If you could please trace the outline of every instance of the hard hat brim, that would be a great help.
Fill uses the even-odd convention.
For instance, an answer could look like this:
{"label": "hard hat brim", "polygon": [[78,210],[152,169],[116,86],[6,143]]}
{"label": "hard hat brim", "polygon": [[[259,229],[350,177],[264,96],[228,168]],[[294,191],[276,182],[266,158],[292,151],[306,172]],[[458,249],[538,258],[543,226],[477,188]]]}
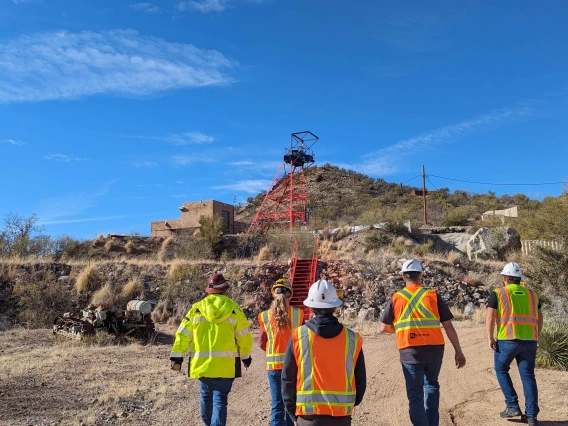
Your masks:
{"label": "hard hat brim", "polygon": [[339,299],[337,299],[333,302],[314,302],[310,301],[306,298],[303,302],[304,305],[308,307],[315,308],[325,309],[328,308],[333,308],[341,306],[344,303]]}

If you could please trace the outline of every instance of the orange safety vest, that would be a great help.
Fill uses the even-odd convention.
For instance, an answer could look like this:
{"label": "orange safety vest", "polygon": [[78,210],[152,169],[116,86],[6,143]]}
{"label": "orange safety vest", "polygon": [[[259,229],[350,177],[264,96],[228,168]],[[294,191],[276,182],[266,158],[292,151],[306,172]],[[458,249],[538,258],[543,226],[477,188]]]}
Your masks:
{"label": "orange safety vest", "polygon": [[296,416],[317,415],[346,416],[352,415],[356,394],[356,388],[354,371],[357,359],[362,348],[363,341],[359,334],[345,327],[339,335],[333,338],[324,338],[319,336],[304,325],[296,329],[292,335],[292,342],[296,363],[298,367],[296,390]]}
{"label": "orange safety vest", "polygon": [[496,320],[497,336],[497,340],[538,340],[538,329],[539,319],[538,306],[539,300],[537,294],[527,288],[517,284],[510,284],[505,287],[501,287],[494,290],[499,300]]}
{"label": "orange safety vest", "polygon": [[441,329],[437,300],[437,296],[434,290],[411,284],[393,295],[394,318],[395,316],[394,324],[398,349],[402,349],[415,346],[438,345],[444,345],[445,341]]}
{"label": "orange safety vest", "polygon": [[282,370],[286,351],[292,329],[299,327],[303,324],[304,320],[303,312],[298,308],[290,306],[288,311],[291,327],[277,331],[270,310],[259,313],[258,318],[259,324],[263,329],[267,336],[266,357],[267,370]]}

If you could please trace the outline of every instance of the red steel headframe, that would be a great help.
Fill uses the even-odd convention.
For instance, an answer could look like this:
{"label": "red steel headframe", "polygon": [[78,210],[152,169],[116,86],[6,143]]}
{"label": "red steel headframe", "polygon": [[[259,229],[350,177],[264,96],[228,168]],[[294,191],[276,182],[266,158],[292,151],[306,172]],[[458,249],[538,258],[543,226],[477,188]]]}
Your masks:
{"label": "red steel headframe", "polygon": [[304,224],[308,221],[307,208],[308,195],[305,182],[305,170],[314,163],[314,156],[311,147],[319,138],[312,133],[308,131],[291,134],[291,147],[287,151],[281,164],[247,232],[262,232],[274,226],[278,226],[283,229],[288,228],[292,231],[297,223]]}

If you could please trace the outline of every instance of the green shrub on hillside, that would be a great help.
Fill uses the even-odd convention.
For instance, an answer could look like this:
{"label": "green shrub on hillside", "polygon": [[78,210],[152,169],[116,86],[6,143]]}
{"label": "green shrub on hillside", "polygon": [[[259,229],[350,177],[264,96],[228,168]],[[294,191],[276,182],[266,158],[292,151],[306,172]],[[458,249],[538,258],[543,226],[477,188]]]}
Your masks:
{"label": "green shrub on hillside", "polygon": [[442,225],[447,226],[465,226],[469,224],[470,218],[474,213],[475,208],[468,206],[459,206],[447,211],[442,221]]}
{"label": "green shrub on hillside", "polygon": [[568,325],[567,321],[551,320],[545,322],[544,326],[539,339],[539,347],[537,353],[537,366],[543,368],[548,368],[558,370],[568,370]]}
{"label": "green shrub on hillside", "polygon": [[413,252],[416,256],[421,257],[423,257],[430,253],[431,253],[432,249],[434,245],[434,240],[430,240],[422,244],[417,245],[413,247]]}
{"label": "green shrub on hillside", "polygon": [[374,230],[366,236],[365,241],[365,250],[368,252],[382,248],[387,246],[392,242],[392,238],[383,231],[381,230]]}

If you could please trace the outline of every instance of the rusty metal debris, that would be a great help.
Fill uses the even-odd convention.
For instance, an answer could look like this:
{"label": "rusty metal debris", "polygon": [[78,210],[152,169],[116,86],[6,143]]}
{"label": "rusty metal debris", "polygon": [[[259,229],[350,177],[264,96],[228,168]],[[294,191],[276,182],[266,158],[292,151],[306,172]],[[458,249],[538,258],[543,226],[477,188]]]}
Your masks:
{"label": "rusty metal debris", "polygon": [[120,310],[115,308],[105,309],[91,305],[87,309],[82,311],[82,318],[74,317],[67,313],[54,319],[53,328],[53,334],[63,336],[70,339],[81,340],[87,336],[94,336],[97,330],[102,330],[120,337],[124,337],[128,336],[140,339],[148,339],[152,337],[155,331],[155,327],[151,317],[152,303],[141,300],[131,300],[127,305],[126,310]]}

